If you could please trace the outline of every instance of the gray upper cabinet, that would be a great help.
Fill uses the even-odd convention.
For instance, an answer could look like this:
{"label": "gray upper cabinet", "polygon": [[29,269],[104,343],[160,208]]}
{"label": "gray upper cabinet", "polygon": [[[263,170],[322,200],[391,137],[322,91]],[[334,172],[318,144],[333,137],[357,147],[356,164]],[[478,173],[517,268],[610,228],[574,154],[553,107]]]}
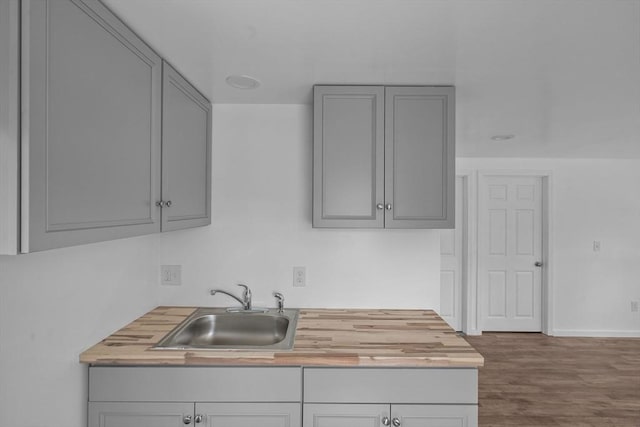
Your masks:
{"label": "gray upper cabinet", "polygon": [[455,182],[454,87],[356,86],[314,86],[314,166],[313,227],[349,228],[353,227],[392,228],[454,228],[454,186]]}
{"label": "gray upper cabinet", "polygon": [[211,164],[211,103],[173,68],[166,61],[163,66],[163,104],[162,161],[162,230],[167,231],[207,225],[211,222],[210,202]]}
{"label": "gray upper cabinet", "polygon": [[314,86],[314,162],[313,227],[382,227],[384,223],[384,215],[376,206],[384,202],[384,88],[371,86]]}
{"label": "gray upper cabinet", "polygon": [[210,198],[211,108],[209,102],[173,69],[166,65],[163,83],[163,60],[98,0],[7,0],[1,2],[0,75],[0,148],[3,179],[0,183],[0,196],[7,202],[0,211],[0,254],[24,253],[210,224]]}

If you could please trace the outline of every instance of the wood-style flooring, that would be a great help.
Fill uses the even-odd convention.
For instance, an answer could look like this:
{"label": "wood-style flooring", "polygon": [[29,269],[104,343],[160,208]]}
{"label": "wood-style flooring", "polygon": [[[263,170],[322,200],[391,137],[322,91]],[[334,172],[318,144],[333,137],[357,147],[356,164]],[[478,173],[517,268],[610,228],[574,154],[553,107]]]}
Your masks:
{"label": "wood-style flooring", "polygon": [[540,427],[544,426],[587,427],[615,426],[620,427],[640,427],[640,338],[583,338],[553,337],[532,333],[485,333],[481,336],[468,336],[464,338],[485,357],[485,366],[479,369],[479,427]]}

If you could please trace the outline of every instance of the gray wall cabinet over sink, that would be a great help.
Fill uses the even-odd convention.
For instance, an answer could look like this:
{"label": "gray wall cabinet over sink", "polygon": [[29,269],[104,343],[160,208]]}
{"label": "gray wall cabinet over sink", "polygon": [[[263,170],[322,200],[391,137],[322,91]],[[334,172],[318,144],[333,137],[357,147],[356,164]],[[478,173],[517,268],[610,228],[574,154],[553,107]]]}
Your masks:
{"label": "gray wall cabinet over sink", "polygon": [[336,86],[316,85],[314,89],[313,226],[333,228],[454,228],[454,193],[455,181],[454,88],[445,86]]}
{"label": "gray wall cabinet over sink", "polygon": [[0,115],[2,156],[0,164],[7,171],[0,185],[0,194],[8,204],[0,212],[0,254],[17,254],[210,224],[211,105],[207,100],[98,0],[8,0],[2,2],[0,90]]}

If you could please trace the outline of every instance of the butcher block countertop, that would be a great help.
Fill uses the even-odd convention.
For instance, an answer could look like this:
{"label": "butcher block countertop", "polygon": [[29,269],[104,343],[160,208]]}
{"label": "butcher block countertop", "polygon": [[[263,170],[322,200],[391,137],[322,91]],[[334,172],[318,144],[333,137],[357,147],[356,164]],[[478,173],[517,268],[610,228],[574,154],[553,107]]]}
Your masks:
{"label": "butcher block countertop", "polygon": [[484,362],[483,357],[462,338],[458,336],[433,310],[339,309],[300,309],[293,350],[264,351],[242,350],[179,350],[151,349],[172,329],[194,312],[195,307],[158,307],[113,334],[80,355],[80,362],[96,365],[189,365],[193,366],[214,365],[334,366],[357,367],[481,367]]}

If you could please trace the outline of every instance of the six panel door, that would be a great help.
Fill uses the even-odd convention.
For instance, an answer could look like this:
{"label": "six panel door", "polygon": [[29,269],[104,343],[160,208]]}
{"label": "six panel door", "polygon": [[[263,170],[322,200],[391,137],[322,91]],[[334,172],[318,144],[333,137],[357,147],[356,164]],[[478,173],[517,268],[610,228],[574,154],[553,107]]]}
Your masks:
{"label": "six panel door", "polygon": [[489,176],[483,180],[480,190],[479,235],[479,286],[482,304],[482,329],[486,331],[519,331],[540,332],[542,325],[541,301],[542,297],[541,274],[541,267],[535,264],[542,262],[542,185],[540,177],[514,176]]}

